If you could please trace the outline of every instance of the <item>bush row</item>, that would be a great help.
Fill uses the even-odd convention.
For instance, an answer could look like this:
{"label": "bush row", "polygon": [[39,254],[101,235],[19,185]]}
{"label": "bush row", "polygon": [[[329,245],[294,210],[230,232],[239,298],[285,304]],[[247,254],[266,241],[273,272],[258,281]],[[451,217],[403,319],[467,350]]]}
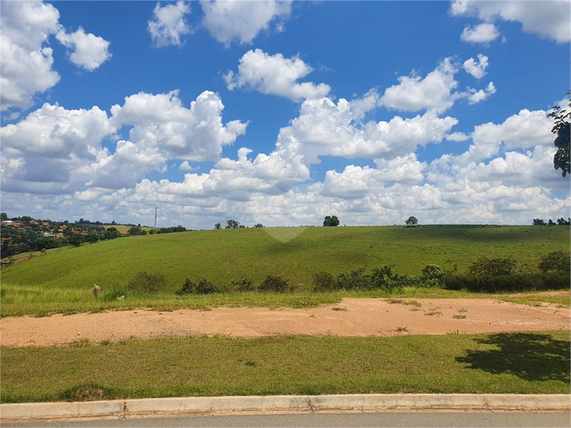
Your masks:
{"label": "bush row", "polygon": [[398,274],[393,271],[391,266],[386,265],[381,268],[372,269],[371,273],[366,273],[365,268],[362,268],[348,272],[341,273],[336,277],[327,272],[322,272],[318,273],[313,276],[313,291],[319,292],[341,290],[383,290],[389,292],[398,291],[406,286],[411,287],[428,288],[442,285],[446,272],[436,265],[426,265],[422,270],[422,276],[418,277],[409,275],[404,275]]}
{"label": "bush row", "polygon": [[533,273],[515,273],[510,275],[494,276],[481,276],[469,274],[451,274],[446,276],[444,282],[444,288],[451,290],[465,290],[473,292],[483,292],[487,293],[506,292],[541,291],[541,290],[568,289],[570,285],[570,272],[559,272]]}
{"label": "bush row", "polygon": [[[341,273],[335,277],[327,272],[321,272],[314,275],[312,291],[319,292],[341,290],[370,290],[381,289],[389,292],[399,290],[406,286],[429,287],[442,285],[446,273],[439,267],[435,265],[427,265],[422,271],[422,277],[395,274],[390,266],[374,269],[370,273],[366,273],[364,268]],[[179,296],[191,294],[209,294],[233,291],[238,292],[274,292],[283,293],[295,291],[296,287],[292,286],[286,278],[274,275],[269,275],[259,284],[254,284],[251,280],[243,278],[238,281],[232,281],[229,286],[215,284],[205,278],[195,282],[187,278],[181,288],[174,293]],[[127,285],[126,290],[117,290],[107,294],[108,298],[120,298],[126,291],[136,294],[145,295],[158,293],[166,288],[166,280],[163,274],[152,274],[145,272],[139,272]]]}
{"label": "bush row", "polygon": [[[570,260],[569,253],[562,251],[556,251],[543,256],[539,265],[540,273],[515,273],[516,261],[510,258],[493,258],[481,257],[470,265],[467,273],[449,272],[436,265],[430,264],[422,268],[420,276],[402,275],[394,272],[391,266],[386,265],[380,268],[375,268],[368,272],[363,268],[341,273],[335,276],[328,272],[320,272],[313,275],[312,292],[329,292],[339,290],[382,290],[388,292],[397,292],[406,287],[416,287],[420,288],[441,287],[452,290],[465,290],[475,292],[517,292],[524,291],[568,288],[570,283]],[[274,292],[283,293],[296,291],[286,278],[270,274],[259,284],[255,284],[250,280],[244,278],[225,286],[215,284],[203,278],[196,283],[187,278],[180,290],[176,291],[176,295],[221,293],[234,291],[239,292]],[[165,289],[167,284],[164,275],[139,272],[127,285],[126,289],[114,290],[104,295],[106,299],[122,298],[126,291],[136,294],[155,294]]]}

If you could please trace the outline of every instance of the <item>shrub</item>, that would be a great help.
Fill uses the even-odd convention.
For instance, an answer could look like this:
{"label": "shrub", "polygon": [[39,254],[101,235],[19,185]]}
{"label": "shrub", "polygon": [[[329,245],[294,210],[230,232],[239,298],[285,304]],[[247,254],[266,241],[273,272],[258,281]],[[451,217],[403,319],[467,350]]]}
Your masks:
{"label": "shrub", "polygon": [[289,291],[289,287],[287,279],[277,276],[270,275],[259,285],[259,290],[265,292],[276,292],[283,293]]}
{"label": "shrub", "polygon": [[481,257],[475,262],[473,262],[469,269],[471,274],[477,276],[489,276],[493,277],[505,275],[513,275],[516,264],[516,261],[511,258],[495,258],[491,259],[486,257]]}
{"label": "shrub", "polygon": [[431,287],[433,284],[424,281],[423,282],[421,278],[414,276],[404,274],[406,275],[398,275],[398,284],[402,287],[419,287],[424,288]]}
{"label": "shrub", "polygon": [[164,275],[160,274],[152,274],[145,272],[138,272],[135,278],[130,281],[127,286],[128,289],[134,292],[144,294],[155,294],[165,288],[166,284],[166,280]]}
{"label": "shrub", "polygon": [[201,279],[196,287],[196,293],[199,294],[210,294],[218,292],[218,290],[216,286],[211,282],[206,279]]}
{"label": "shrub", "polygon": [[436,280],[440,282],[443,281],[444,277],[446,276],[446,272],[441,268],[437,265],[429,264],[422,269],[422,279],[425,280]]}
{"label": "shrub", "polygon": [[197,285],[193,282],[191,281],[187,278],[182,288],[174,293],[177,295],[194,294],[196,293]]}
{"label": "shrub", "polygon": [[542,256],[541,261],[539,265],[539,269],[544,273],[551,271],[555,271],[560,272],[564,271],[569,272],[571,267],[570,257],[569,253],[562,250],[552,252],[546,255]]}
{"label": "shrub", "polygon": [[333,275],[327,272],[320,272],[313,275],[313,284],[314,286],[313,291],[319,292],[320,291],[333,291],[339,289],[339,284],[335,279]]}
{"label": "shrub", "polygon": [[364,274],[365,270],[364,267],[357,270],[354,270],[349,273],[342,273],[337,276],[337,283],[339,288],[347,290],[360,289],[372,289],[371,278]]}
{"label": "shrub", "polygon": [[377,268],[373,269],[370,275],[370,282],[371,288],[382,289],[387,291],[391,291],[402,288],[399,275],[392,272],[392,267],[386,265],[381,268]]}
{"label": "shrub", "polygon": [[239,281],[233,281],[232,279],[231,283],[235,291],[242,292],[247,292],[254,291],[256,290],[256,286],[251,281],[244,278]]}
{"label": "shrub", "polygon": [[493,276],[481,276],[452,274],[446,276],[444,282],[445,288],[453,290],[465,290],[473,292],[484,292],[488,293],[501,292],[512,292],[535,291],[553,289],[568,289],[570,277],[569,272],[555,272],[553,273],[538,274],[526,273],[519,273],[511,275]]}
{"label": "shrub", "polygon": [[571,273],[568,269],[567,271],[554,272],[550,273],[546,273],[542,274],[545,289],[568,289],[571,282]]}

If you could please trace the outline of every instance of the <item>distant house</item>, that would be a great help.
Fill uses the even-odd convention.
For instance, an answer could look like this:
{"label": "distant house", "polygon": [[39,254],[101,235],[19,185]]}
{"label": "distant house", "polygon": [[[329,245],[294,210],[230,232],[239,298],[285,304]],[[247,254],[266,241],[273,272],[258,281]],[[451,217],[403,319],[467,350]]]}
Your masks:
{"label": "distant house", "polygon": [[1,222],[2,226],[11,226],[15,223],[11,220],[5,220]]}

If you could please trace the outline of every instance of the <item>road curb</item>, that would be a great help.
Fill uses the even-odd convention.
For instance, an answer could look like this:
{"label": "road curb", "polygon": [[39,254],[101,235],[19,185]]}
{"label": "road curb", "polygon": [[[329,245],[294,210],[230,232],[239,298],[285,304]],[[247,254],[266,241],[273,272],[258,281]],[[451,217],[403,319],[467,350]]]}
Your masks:
{"label": "road curb", "polygon": [[122,418],[159,415],[195,414],[236,414],[311,412],[362,412],[419,411],[571,411],[571,396],[565,394],[547,395],[512,394],[369,394],[353,394],[347,395],[294,396],[250,396],[165,398],[80,402],[30,403],[0,404],[0,420],[5,421],[48,419],[101,418]]}

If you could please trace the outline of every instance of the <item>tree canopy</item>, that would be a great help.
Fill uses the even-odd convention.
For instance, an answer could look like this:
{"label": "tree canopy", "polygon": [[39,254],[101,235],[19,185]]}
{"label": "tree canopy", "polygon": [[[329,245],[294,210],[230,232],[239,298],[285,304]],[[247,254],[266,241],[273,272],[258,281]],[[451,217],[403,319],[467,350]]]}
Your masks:
{"label": "tree canopy", "polygon": [[339,220],[337,216],[326,216],[324,219],[323,226],[338,226],[339,224]]}
{"label": "tree canopy", "polygon": [[407,226],[414,226],[418,224],[418,219],[416,217],[412,216],[410,216],[405,222]]}
{"label": "tree canopy", "polygon": [[[551,132],[556,135],[554,143],[557,148],[557,152],[554,156],[554,169],[562,169],[562,176],[565,177],[570,172],[570,145],[571,123],[571,98],[569,101],[568,109],[563,109],[559,106],[553,107],[547,117],[554,118],[554,125]],[[571,96],[571,91],[567,91],[567,95]]]}

